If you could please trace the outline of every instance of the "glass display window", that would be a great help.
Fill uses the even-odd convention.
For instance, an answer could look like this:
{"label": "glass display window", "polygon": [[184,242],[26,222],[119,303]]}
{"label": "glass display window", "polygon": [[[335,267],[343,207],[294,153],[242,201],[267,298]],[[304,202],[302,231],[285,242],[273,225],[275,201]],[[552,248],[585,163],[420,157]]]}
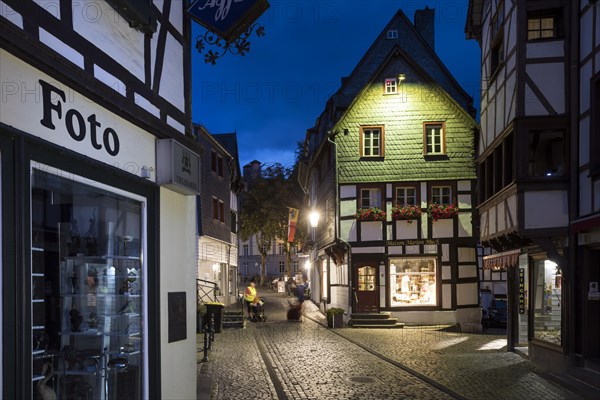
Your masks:
{"label": "glass display window", "polygon": [[145,367],[145,271],[143,261],[143,242],[145,227],[144,198],[59,171],[48,172],[50,167],[40,166],[31,170],[31,211],[32,393],[37,394],[42,386],[47,393],[54,393],[55,398],[99,399],[108,400],[144,398],[143,379]]}
{"label": "glass display window", "polygon": [[557,345],[561,345],[562,341],[562,276],[561,271],[557,264],[549,260],[535,260],[533,266],[533,286],[535,291],[533,300],[534,306],[534,327],[533,338]]}
{"label": "glass display window", "polygon": [[390,306],[394,307],[411,306],[433,306],[437,305],[436,278],[437,274],[436,261],[436,257],[403,257],[390,259],[389,263],[390,275]]}

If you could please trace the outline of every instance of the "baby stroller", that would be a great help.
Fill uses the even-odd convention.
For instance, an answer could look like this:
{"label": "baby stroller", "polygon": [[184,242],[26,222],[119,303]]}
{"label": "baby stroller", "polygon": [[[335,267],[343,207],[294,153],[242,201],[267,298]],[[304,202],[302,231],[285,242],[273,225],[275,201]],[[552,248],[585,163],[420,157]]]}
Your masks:
{"label": "baby stroller", "polygon": [[250,304],[251,314],[251,321],[256,322],[264,322],[268,319],[265,313],[264,305],[264,301],[262,300],[258,300],[258,302],[255,302]]}

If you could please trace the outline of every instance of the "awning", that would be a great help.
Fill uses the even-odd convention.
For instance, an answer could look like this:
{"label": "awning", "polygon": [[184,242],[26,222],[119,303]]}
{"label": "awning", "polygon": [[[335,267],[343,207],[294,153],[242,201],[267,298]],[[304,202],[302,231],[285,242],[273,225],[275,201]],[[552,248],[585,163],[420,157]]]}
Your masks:
{"label": "awning", "polygon": [[516,267],[518,264],[518,259],[520,254],[521,254],[520,250],[514,250],[486,256],[483,257],[483,269],[498,270],[504,269],[510,267]]}

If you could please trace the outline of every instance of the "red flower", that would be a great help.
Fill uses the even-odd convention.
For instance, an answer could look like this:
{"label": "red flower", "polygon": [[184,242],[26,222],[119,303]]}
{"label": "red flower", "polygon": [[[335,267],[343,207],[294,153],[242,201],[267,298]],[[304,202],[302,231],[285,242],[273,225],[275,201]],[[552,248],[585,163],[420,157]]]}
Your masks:
{"label": "red flower", "polygon": [[409,223],[412,223],[412,219],[416,219],[422,215],[422,211],[420,207],[413,205],[406,205],[402,206],[400,205],[396,205],[392,207],[392,218],[395,220],[405,220]]}
{"label": "red flower", "polygon": [[430,203],[428,207],[428,217],[434,221],[441,219],[450,219],[457,215],[460,209],[452,204],[447,205],[435,203]]}
{"label": "red flower", "polygon": [[369,208],[362,208],[358,209],[355,215],[355,219],[362,221],[384,221],[386,218],[386,212],[376,207],[371,207]]}

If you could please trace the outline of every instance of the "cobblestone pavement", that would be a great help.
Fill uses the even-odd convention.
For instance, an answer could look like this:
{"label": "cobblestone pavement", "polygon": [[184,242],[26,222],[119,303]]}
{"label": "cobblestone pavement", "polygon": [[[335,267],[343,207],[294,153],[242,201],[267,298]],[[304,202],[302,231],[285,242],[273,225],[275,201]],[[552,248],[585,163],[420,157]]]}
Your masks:
{"label": "cobblestone pavement", "polygon": [[505,352],[506,338],[500,335],[464,334],[433,327],[407,327],[403,329],[358,329],[346,328],[331,330],[325,328],[325,317],[312,302],[305,302],[303,323],[286,321],[287,302],[291,299],[281,294],[265,291],[263,295],[268,322],[246,323],[246,329],[224,330],[218,334],[208,355],[209,362],[202,362],[202,335],[198,335],[199,399],[453,399],[579,399],[582,398],[547,379],[545,372],[515,353]]}

